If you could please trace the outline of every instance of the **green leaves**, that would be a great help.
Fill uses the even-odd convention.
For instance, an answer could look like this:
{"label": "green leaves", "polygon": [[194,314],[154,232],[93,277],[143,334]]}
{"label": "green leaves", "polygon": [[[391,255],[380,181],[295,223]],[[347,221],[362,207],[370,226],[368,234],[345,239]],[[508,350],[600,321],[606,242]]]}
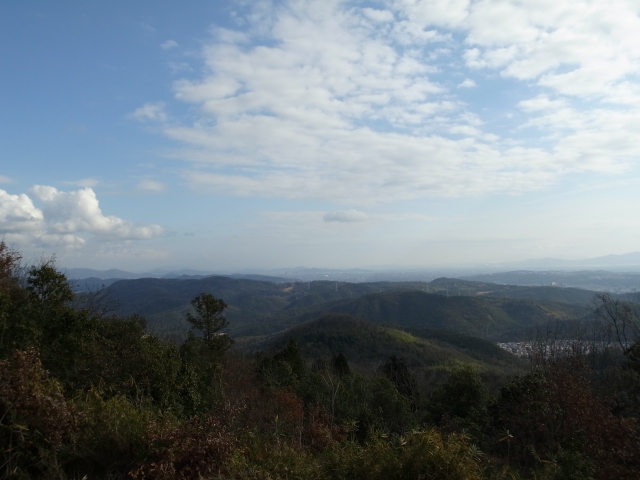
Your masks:
{"label": "green leaves", "polygon": [[203,340],[208,349],[216,355],[220,355],[232,345],[233,341],[226,333],[218,332],[229,324],[222,312],[227,306],[223,300],[217,299],[212,294],[203,293],[194,298],[191,302],[191,304],[197,315],[188,312],[186,320],[192,325],[193,329],[201,331]]}
{"label": "green leaves", "polygon": [[51,257],[38,266],[31,267],[28,272],[27,283],[27,290],[32,294],[32,299],[40,302],[47,308],[60,307],[73,300],[74,295],[72,290],[65,275],[57,270],[55,266],[55,257]]}

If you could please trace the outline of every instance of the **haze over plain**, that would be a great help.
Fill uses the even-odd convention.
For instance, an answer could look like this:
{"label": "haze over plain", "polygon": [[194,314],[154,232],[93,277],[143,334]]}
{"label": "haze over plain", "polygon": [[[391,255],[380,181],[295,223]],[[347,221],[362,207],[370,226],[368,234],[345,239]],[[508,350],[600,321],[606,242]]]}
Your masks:
{"label": "haze over plain", "polygon": [[171,1],[53,2],[38,1],[0,4],[0,53],[6,74],[0,78],[0,229],[6,241],[29,256],[55,252],[62,266],[142,270],[165,264],[204,269],[267,268],[298,265],[333,268],[388,264],[417,266],[511,261],[544,257],[576,259],[636,251],[640,224],[634,208],[639,203],[640,105],[640,4],[622,1],[429,1],[399,0],[383,2],[307,1],[195,1],[183,6]]}

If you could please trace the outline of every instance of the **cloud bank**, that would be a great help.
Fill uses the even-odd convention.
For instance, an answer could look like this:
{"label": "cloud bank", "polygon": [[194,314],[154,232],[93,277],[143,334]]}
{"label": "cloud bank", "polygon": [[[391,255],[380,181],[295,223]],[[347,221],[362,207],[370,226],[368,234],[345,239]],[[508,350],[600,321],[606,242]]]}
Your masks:
{"label": "cloud bank", "polygon": [[0,189],[0,228],[5,232],[11,233],[18,232],[31,232],[41,229],[44,219],[42,211],[36,208],[30,198],[26,194],[12,195]]}
{"label": "cloud bank", "polygon": [[[56,246],[79,247],[85,244],[88,238],[104,241],[115,241],[149,239],[164,232],[161,226],[152,224],[140,225],[112,215],[105,216],[100,208],[95,192],[90,188],[64,192],[50,186],[36,185],[29,190],[31,197],[26,194],[12,195],[0,189],[0,231],[10,236],[9,240],[20,243],[29,242],[44,246]],[[32,198],[36,200],[42,208],[35,207]]]}

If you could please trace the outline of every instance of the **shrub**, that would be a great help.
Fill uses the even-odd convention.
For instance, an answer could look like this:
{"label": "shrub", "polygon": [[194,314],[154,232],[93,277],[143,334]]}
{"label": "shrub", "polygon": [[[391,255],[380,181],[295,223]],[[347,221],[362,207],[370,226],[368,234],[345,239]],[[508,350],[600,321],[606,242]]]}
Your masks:
{"label": "shrub", "polygon": [[0,477],[5,478],[35,478],[39,477],[56,478],[60,477],[59,460],[60,451],[70,440],[78,425],[78,416],[65,400],[60,384],[49,377],[47,372],[42,368],[38,351],[32,348],[25,351],[15,350],[7,360],[0,361],[0,451]]}
{"label": "shrub", "polygon": [[425,431],[409,433],[405,436],[382,436],[372,433],[368,441],[363,446],[354,442],[336,446],[324,466],[326,477],[338,480],[397,480],[426,478],[434,480],[473,480],[482,478],[482,471],[479,461],[480,453],[468,442],[468,437],[459,434],[445,435],[433,429]]}
{"label": "shrub", "polygon": [[162,422],[152,422],[149,427],[149,434],[148,441],[151,451],[148,459],[135,470],[130,473],[133,478],[148,480],[172,480],[176,479],[195,480],[205,477],[210,477],[219,473],[228,462],[234,446],[234,438],[217,418],[210,416],[194,417],[177,425],[173,425]]}
{"label": "shrub", "polygon": [[447,381],[432,392],[429,404],[429,408],[433,421],[437,423],[447,423],[452,426],[456,425],[459,429],[466,428],[476,434],[487,424],[487,407],[489,400],[489,394],[476,369],[468,364],[454,370]]}
{"label": "shrub", "polygon": [[134,467],[140,458],[144,458],[148,452],[148,424],[155,416],[154,412],[135,405],[124,395],[107,395],[99,388],[94,388],[74,399],[74,407],[82,415],[76,442],[67,454],[66,470],[78,477],[111,474],[118,474],[123,476]]}

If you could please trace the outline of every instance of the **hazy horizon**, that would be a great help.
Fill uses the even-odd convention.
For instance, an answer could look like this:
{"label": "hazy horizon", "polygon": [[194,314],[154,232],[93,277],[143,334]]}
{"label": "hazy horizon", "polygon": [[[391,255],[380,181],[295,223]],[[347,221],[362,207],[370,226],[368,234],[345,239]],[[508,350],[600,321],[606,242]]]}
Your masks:
{"label": "hazy horizon", "polygon": [[600,270],[620,273],[625,272],[631,273],[640,272],[640,252],[631,252],[621,255],[609,255],[601,257],[572,260],[555,258],[527,259],[520,261],[500,263],[435,264],[429,265],[370,265],[327,267],[320,267],[312,265],[301,265],[277,266],[269,268],[258,268],[254,267],[221,269],[209,269],[197,268],[184,265],[172,265],[160,264],[145,270],[139,270],[113,267],[106,269],[95,269],[84,266],[57,265],[63,270],[87,270],[105,272],[111,270],[118,270],[134,274],[147,274],[153,272],[160,274],[191,271],[195,274],[258,274],[275,275],[288,273],[293,274],[297,271],[309,273],[313,271],[355,272],[360,271],[370,273],[388,274],[401,272],[428,273],[439,273],[439,276],[451,274],[470,273],[495,273],[521,270],[571,272],[583,270]]}
{"label": "hazy horizon", "polygon": [[183,5],[168,1],[54,2],[36,0],[0,4],[0,53],[6,73],[0,80],[0,236],[29,260],[54,253],[63,267],[146,271],[166,264],[204,270],[272,269],[298,265],[321,268],[356,268],[369,265],[394,265],[410,268],[499,263],[546,258],[574,260],[639,251],[640,223],[634,207],[640,203],[640,35],[640,5],[632,2],[447,0],[330,1],[280,0],[196,0]]}

